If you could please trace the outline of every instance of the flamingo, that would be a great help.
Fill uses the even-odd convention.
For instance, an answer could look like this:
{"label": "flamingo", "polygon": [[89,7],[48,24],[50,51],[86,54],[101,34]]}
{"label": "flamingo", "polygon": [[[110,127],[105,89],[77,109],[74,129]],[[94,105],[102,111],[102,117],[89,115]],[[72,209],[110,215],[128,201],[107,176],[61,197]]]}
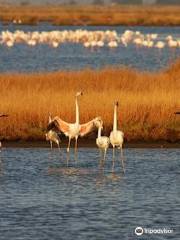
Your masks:
{"label": "flamingo", "polygon": [[54,141],[57,145],[60,150],[60,139],[58,134],[54,131],[53,130],[49,130],[45,135],[46,136],[46,140],[49,141],[50,141],[51,151],[52,149],[52,145]]}
{"label": "flamingo", "polygon": [[168,46],[172,48],[174,48],[178,47],[178,42],[172,39],[168,41]]}
{"label": "flamingo", "polygon": [[161,49],[165,47],[165,43],[161,41],[158,41],[155,46],[157,48]]}
{"label": "flamingo", "polygon": [[78,92],[75,97],[76,115],[76,119],[75,123],[68,123],[63,120],[57,116],[53,118],[51,122],[48,126],[48,130],[50,130],[54,127],[55,127],[60,131],[66,135],[69,139],[68,143],[67,152],[71,151],[70,150],[70,146],[71,140],[75,138],[75,154],[77,151],[77,145],[78,137],[80,136],[82,137],[91,132],[96,125],[98,121],[101,121],[101,117],[97,117],[90,121],[84,124],[80,124],[79,121],[79,112],[78,97],[81,96],[82,96],[82,92]]}
{"label": "flamingo", "polygon": [[117,129],[117,116],[118,102],[116,102],[114,106],[114,116],[113,129],[110,134],[110,142],[113,147],[113,171],[114,169],[114,165],[115,151],[115,147],[118,147],[121,151],[121,158],[123,170],[124,174],[125,172],[123,157],[123,152],[122,147],[124,139],[124,133],[122,131],[118,130]]}
{"label": "flamingo", "polygon": [[109,147],[110,142],[109,137],[105,136],[101,136],[101,132],[103,128],[103,122],[101,121],[99,121],[97,125],[98,129],[98,135],[96,139],[96,144],[98,147],[100,151],[100,153],[104,151],[103,162],[104,163],[105,161],[107,150]]}
{"label": "flamingo", "polygon": [[118,43],[116,41],[112,41],[108,43],[108,45],[110,48],[114,48],[118,47]]}
{"label": "flamingo", "polygon": [[[57,145],[60,151],[60,143],[61,141],[59,136],[58,133],[53,130],[49,130],[45,135],[46,136],[46,140],[49,141],[50,141],[51,151],[52,149],[53,142],[55,142]],[[50,124],[52,120],[51,116],[49,116],[49,124]]]}

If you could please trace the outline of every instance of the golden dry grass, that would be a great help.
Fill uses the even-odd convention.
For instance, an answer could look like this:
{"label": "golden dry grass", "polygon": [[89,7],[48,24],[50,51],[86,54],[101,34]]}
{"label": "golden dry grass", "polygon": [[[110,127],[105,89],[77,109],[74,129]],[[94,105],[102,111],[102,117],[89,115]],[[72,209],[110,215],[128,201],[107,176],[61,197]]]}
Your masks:
{"label": "golden dry grass", "polygon": [[1,119],[0,124],[0,134],[3,138],[11,140],[20,139],[26,139],[33,140],[44,139],[44,131],[46,129],[49,111],[53,116],[58,115],[63,119],[70,122],[75,120],[75,116],[74,95],[76,91],[82,90],[84,94],[80,100],[80,119],[82,123],[88,121],[96,116],[102,116],[105,126],[105,132],[108,134],[112,127],[113,113],[113,104],[115,100],[119,100],[119,127],[123,130],[128,141],[137,140],[147,141],[164,140],[176,141],[179,139],[180,127],[180,120],[173,112],[180,109],[180,61],[179,61],[167,70],[157,73],[140,72],[124,68],[117,69],[109,68],[97,71],[91,70],[84,70],[77,72],[60,72],[36,74],[0,74],[0,81],[1,90],[0,101],[0,111],[10,115],[8,119]]}
{"label": "golden dry grass", "polygon": [[15,19],[21,19],[23,24],[35,24],[41,21],[48,21],[58,25],[160,25],[158,26],[167,25],[180,25],[180,6],[127,6],[120,6],[122,5],[113,6],[61,6],[46,5],[40,6],[10,6],[0,6],[0,20],[4,22],[11,22]]}

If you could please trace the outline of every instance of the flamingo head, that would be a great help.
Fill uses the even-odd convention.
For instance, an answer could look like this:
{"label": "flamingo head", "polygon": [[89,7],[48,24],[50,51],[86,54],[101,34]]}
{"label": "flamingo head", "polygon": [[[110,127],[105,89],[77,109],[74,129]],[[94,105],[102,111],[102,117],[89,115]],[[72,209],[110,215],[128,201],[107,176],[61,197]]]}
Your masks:
{"label": "flamingo head", "polygon": [[119,106],[119,102],[117,101],[115,102],[115,106],[119,107],[117,106]]}
{"label": "flamingo head", "polygon": [[48,133],[45,134],[46,141],[48,141],[49,140]]}
{"label": "flamingo head", "polygon": [[52,115],[49,113],[48,123],[51,123],[52,121]]}
{"label": "flamingo head", "polygon": [[101,117],[96,117],[94,120],[94,125],[98,128],[104,129],[103,128],[103,122]]}
{"label": "flamingo head", "polygon": [[76,93],[76,97],[84,95],[83,94],[83,92],[79,91],[81,92],[78,92]]}

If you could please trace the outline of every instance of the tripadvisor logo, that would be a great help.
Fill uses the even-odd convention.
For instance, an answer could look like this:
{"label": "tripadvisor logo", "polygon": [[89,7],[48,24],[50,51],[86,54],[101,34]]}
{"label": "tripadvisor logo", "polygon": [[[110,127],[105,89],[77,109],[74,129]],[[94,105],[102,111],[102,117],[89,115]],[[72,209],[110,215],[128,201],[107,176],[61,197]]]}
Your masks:
{"label": "tripadvisor logo", "polygon": [[141,236],[144,232],[143,228],[141,227],[137,227],[136,226],[135,233],[137,236]]}
{"label": "tripadvisor logo", "polygon": [[173,232],[173,230],[172,229],[162,228],[148,228],[136,227],[135,230],[135,234],[138,236],[140,236],[144,234],[172,234]]}

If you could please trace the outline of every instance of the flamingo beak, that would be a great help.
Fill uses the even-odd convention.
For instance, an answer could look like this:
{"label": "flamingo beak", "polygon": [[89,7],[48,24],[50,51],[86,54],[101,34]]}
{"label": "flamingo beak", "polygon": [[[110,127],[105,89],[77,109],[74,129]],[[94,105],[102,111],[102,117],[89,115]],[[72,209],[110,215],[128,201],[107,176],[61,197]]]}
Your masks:
{"label": "flamingo beak", "polygon": [[76,95],[76,97],[84,95],[83,94],[83,92],[77,92]]}

